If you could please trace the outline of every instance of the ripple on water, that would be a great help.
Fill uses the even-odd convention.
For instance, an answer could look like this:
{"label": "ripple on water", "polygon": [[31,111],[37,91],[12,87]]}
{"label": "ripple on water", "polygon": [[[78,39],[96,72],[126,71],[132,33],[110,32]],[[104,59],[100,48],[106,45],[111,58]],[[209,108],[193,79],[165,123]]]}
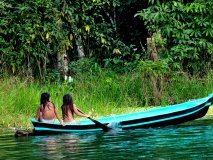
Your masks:
{"label": "ripple on water", "polygon": [[78,134],[70,134],[46,136],[30,137],[25,137],[15,138],[12,132],[0,132],[0,158],[5,160],[10,159],[71,159],[93,160],[106,159],[155,159],[159,160],[178,159],[185,159],[189,160],[200,159],[213,159],[213,133],[212,120],[205,121],[201,120],[182,125],[168,127],[158,128],[141,129],[125,131],[112,132],[106,133],[102,132]]}

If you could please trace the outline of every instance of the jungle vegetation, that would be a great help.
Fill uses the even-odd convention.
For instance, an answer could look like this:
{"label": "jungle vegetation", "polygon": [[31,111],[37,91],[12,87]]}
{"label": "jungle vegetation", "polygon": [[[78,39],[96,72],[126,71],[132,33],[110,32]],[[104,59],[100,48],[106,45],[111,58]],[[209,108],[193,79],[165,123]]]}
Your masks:
{"label": "jungle vegetation", "polygon": [[[213,27],[213,0],[105,0],[0,0],[0,75],[2,95],[12,95],[12,93],[20,93],[20,87],[22,92],[33,84],[32,95],[38,99],[41,90],[55,88],[53,95],[58,103],[57,96],[66,92],[78,91],[76,96],[79,100],[81,94],[88,98],[79,104],[85,104],[89,97],[95,99],[97,104],[103,103],[107,106],[146,106],[178,103],[189,98],[195,98],[208,95],[212,91]],[[74,80],[73,84],[64,83],[64,76],[71,76]],[[33,115],[27,109],[25,115]],[[27,107],[28,103],[22,104],[23,100],[20,105]],[[66,91],[62,85],[69,86]],[[0,106],[4,107],[4,99]],[[95,103],[89,101],[89,104],[95,105]],[[23,94],[18,98],[23,99]],[[30,95],[26,94],[29,100]],[[7,90],[11,87],[11,91]]]}

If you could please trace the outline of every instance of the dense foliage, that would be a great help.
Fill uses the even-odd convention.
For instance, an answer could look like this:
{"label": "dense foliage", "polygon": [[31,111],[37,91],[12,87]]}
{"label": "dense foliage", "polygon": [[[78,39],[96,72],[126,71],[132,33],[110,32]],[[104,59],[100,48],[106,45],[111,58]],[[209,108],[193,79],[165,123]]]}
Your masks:
{"label": "dense foliage", "polygon": [[[9,72],[9,74],[17,74],[24,73],[25,76],[39,77],[40,80],[61,78],[59,72],[64,64],[64,59],[68,59],[69,69],[67,74],[79,72],[73,67],[79,63],[72,63],[87,56],[93,64],[93,68],[101,67],[110,68],[116,71],[121,72],[131,71],[144,63],[154,55],[159,59],[163,60],[163,64],[171,69],[172,72],[176,71],[187,72],[193,75],[200,73],[204,74],[203,68],[211,69],[212,65],[212,58],[213,46],[212,42],[213,34],[213,26],[212,22],[213,12],[213,2],[210,0],[196,0],[192,1],[182,0],[151,0],[147,1],[127,0],[107,0],[103,1],[99,0],[77,0],[73,1],[61,0],[23,0],[19,1],[15,0],[6,1],[0,0],[0,11],[0,59],[1,73]],[[153,62],[151,68],[153,69],[157,65]],[[146,66],[150,66],[149,60]]]}
{"label": "dense foliage", "polygon": [[213,13],[213,1],[209,0],[195,0],[190,2],[186,0],[179,0],[175,1],[171,0],[150,0],[150,6],[147,8],[137,13],[136,15],[142,17],[144,21],[150,35],[154,34],[157,44],[162,50],[160,54],[162,58],[166,59],[172,68],[188,72],[193,75],[198,73],[201,71],[205,72],[204,68],[210,69],[212,67],[213,41],[213,25],[212,21]]}
{"label": "dense foliage", "polygon": [[[136,55],[132,54],[136,48],[134,44],[146,38],[141,36],[144,29],[137,25],[141,23],[139,20],[135,25],[135,20],[140,18],[133,18],[137,10],[130,10],[130,8],[134,8],[142,9],[146,3],[142,2],[139,3],[135,0],[124,1],[120,0],[113,1],[109,0],[104,1],[96,0],[85,1],[47,0],[25,0],[19,1],[15,0],[5,1],[0,0],[0,7],[1,11],[0,16],[0,41],[1,45],[0,50],[0,56],[1,73],[6,70],[15,74],[23,70],[25,74],[35,77],[38,76],[42,79],[47,76],[50,71],[59,70],[60,65],[58,56],[65,54],[67,55],[70,61],[76,60],[83,57],[93,57],[101,66],[119,68],[124,65],[124,64],[135,60]],[[123,43],[128,40],[128,42]]]}
{"label": "dense foliage", "polygon": [[[113,108],[119,107],[161,105],[178,103],[187,99],[205,96],[212,92],[212,83],[213,25],[212,21],[213,13],[213,0],[207,0],[135,0],[6,0],[0,0],[0,70],[1,90],[4,97],[1,101],[2,115],[6,114],[5,105],[5,99],[10,107],[9,111],[15,115],[9,118],[15,117],[19,111],[25,113],[26,117],[33,116],[35,111],[30,105],[37,106],[37,101],[41,91],[47,90],[52,93],[54,98],[59,102],[62,95],[68,92],[74,92],[75,98],[81,106],[93,105],[97,111],[106,113]],[[75,80],[71,83],[61,81],[63,74],[71,75]],[[5,76],[3,75],[15,75],[15,77]],[[47,83],[41,86],[41,81]],[[34,79],[40,79],[39,83]],[[19,77],[24,78],[19,81]]]}

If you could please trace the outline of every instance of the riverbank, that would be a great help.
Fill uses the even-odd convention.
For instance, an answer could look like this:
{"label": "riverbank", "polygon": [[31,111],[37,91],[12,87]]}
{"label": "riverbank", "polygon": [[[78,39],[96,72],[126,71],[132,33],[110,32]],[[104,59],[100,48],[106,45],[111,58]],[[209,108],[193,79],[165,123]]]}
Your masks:
{"label": "riverbank", "polygon": [[[63,80],[55,82],[51,82],[41,83],[33,79],[26,77],[24,79],[19,77],[7,77],[0,79],[0,118],[1,116],[0,125],[1,128],[22,128],[31,129],[32,125],[29,119],[35,116],[38,107],[40,103],[40,96],[42,92],[49,92],[51,96],[51,101],[54,102],[59,113],[61,116],[62,95],[69,93],[72,95],[74,102],[80,110],[87,114],[89,114],[94,118],[109,116],[142,111],[154,108],[156,108],[151,106],[164,106],[181,103],[193,99],[201,98],[209,95],[213,89],[213,82],[210,76],[203,79],[184,77],[178,79],[167,81],[163,81],[160,87],[160,90],[156,90],[151,81],[147,78],[136,72],[120,75],[110,71],[103,71],[97,74],[86,73],[73,77],[73,82],[68,82]],[[211,115],[213,113],[211,108],[207,115]],[[81,117],[76,116],[76,119],[81,119]]]}

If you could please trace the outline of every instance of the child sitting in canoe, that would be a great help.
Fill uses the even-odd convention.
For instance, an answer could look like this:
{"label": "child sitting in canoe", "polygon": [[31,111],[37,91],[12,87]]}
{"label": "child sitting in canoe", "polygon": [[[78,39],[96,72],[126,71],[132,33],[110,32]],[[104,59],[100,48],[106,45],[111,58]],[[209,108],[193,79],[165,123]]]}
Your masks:
{"label": "child sitting in canoe", "polygon": [[50,94],[46,92],[45,92],[41,94],[40,105],[38,108],[35,120],[47,123],[54,123],[55,119],[57,118],[62,125],[65,126],[65,125],[62,121],[60,117],[54,104],[50,100]]}
{"label": "child sitting in canoe", "polygon": [[[40,102],[40,106],[39,106],[37,111],[36,118],[34,118],[38,121],[49,123],[54,123],[55,119],[57,118],[62,125],[62,126],[66,126],[65,125],[62,121],[58,113],[54,104],[50,100],[50,94],[45,92],[41,94]],[[19,130],[15,132],[15,137],[27,136],[31,136],[35,135],[35,130],[33,129],[30,131],[19,131]]]}
{"label": "child sitting in canoe", "polygon": [[79,111],[76,106],[77,105],[73,104],[73,100],[70,94],[67,94],[63,96],[63,105],[61,106],[63,118],[64,123],[67,124],[79,124],[79,121],[76,121],[74,118],[74,113],[78,115],[78,116],[87,117],[87,118],[91,116],[87,115],[86,115],[80,112]]}

